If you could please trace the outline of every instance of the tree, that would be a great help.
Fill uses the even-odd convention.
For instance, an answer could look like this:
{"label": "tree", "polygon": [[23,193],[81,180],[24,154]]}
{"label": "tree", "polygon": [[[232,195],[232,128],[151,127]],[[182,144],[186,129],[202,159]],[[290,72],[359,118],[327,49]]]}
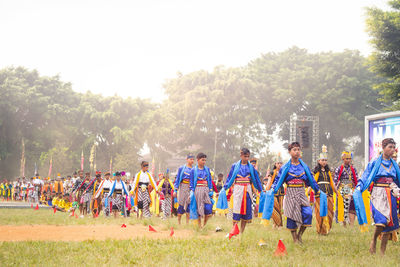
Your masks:
{"label": "tree", "polygon": [[176,151],[185,154],[189,152],[205,152],[208,156],[208,165],[212,167],[217,165],[219,170],[226,171],[231,163],[238,157],[239,151],[242,146],[247,146],[256,153],[269,136],[263,135],[262,127],[258,111],[254,105],[254,82],[246,77],[242,68],[232,68],[216,67],[213,72],[199,71],[184,75],[180,75],[175,79],[168,81],[165,86],[165,91],[168,97],[164,104],[166,109],[176,120],[174,132],[175,137],[171,142]]}
{"label": "tree", "polygon": [[[320,116],[320,143],[328,145],[332,143],[331,158],[338,158],[338,154],[345,148],[347,139],[353,136],[359,136],[363,140],[363,130],[364,116],[370,113],[370,110],[366,109],[366,105],[377,105],[377,93],[371,88],[379,79],[367,69],[365,58],[357,51],[346,50],[340,53],[329,52],[312,54],[303,49],[293,47],[280,53],[268,53],[252,61],[248,66],[248,76],[257,83],[256,100],[255,104],[260,113],[264,123],[271,129],[281,129],[280,135],[283,140],[289,140],[289,120],[290,114]],[[358,145],[356,153],[363,153],[362,146]]]}
{"label": "tree", "polygon": [[382,96],[380,100],[391,105],[392,110],[400,110],[400,25],[400,0],[393,0],[388,2],[388,3],[392,10],[386,11],[376,8],[367,8],[367,31],[372,38],[371,40],[374,50],[370,56],[371,70],[377,73],[381,76],[388,79],[376,84],[376,88]]}

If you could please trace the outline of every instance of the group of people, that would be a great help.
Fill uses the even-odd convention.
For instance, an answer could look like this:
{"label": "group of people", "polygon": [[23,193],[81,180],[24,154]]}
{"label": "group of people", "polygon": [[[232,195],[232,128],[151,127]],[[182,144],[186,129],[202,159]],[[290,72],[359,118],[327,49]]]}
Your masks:
{"label": "group of people", "polygon": [[[377,238],[381,238],[381,254],[385,253],[388,240],[397,241],[397,232],[399,228],[399,221],[398,202],[400,195],[400,170],[397,161],[396,142],[391,138],[387,138],[382,141],[382,152],[380,156],[369,163],[361,178],[359,178],[357,171],[351,164],[352,154],[346,151],[342,153],[343,164],[335,169],[332,173],[327,163],[328,158],[325,150],[320,156],[318,162],[313,172],[301,159],[300,143],[295,142],[289,145],[288,150],[291,158],[285,165],[277,164],[274,173],[267,183],[264,194],[262,214],[262,218],[267,221],[272,218],[276,226],[282,226],[282,210],[287,219],[287,227],[291,232],[294,242],[302,242],[302,236],[307,227],[312,225],[312,216],[311,197],[307,197],[310,187],[314,192],[314,206],[317,232],[324,235],[328,234],[331,228],[335,210],[336,221],[342,222],[344,226],[353,224],[356,216],[362,229],[372,219],[376,228],[369,248],[372,254],[376,253]],[[285,183],[285,189],[281,188]]]}
{"label": "group of people", "polygon": [[96,217],[102,212],[107,216],[130,216],[133,211],[139,218],[162,214],[163,219],[176,215],[180,224],[184,216],[187,224],[191,218],[201,227],[205,226],[210,217],[217,212],[224,214],[235,224],[240,224],[240,233],[244,232],[247,224],[255,217],[261,217],[264,222],[272,219],[276,228],[282,227],[286,216],[286,226],[291,232],[294,242],[302,243],[302,237],[307,227],[311,227],[314,210],[318,235],[327,235],[332,227],[333,221],[340,222],[344,226],[353,225],[356,215],[360,224],[364,224],[373,219],[376,229],[370,248],[370,253],[376,253],[377,238],[382,238],[381,253],[384,254],[388,240],[396,240],[399,226],[398,200],[400,196],[400,174],[395,141],[389,137],[382,141],[383,151],[379,158],[369,163],[361,178],[352,163],[352,153],[344,151],[341,156],[343,163],[333,170],[329,167],[327,150],[324,145],[317,164],[312,170],[301,160],[301,148],[298,142],[291,143],[288,148],[291,159],[285,164],[279,161],[275,163],[272,171],[268,171],[264,178],[260,178],[260,174],[257,169],[257,159],[251,158],[249,149],[243,147],[240,151],[240,159],[232,165],[224,182],[223,174],[218,174],[216,181],[213,173],[206,165],[207,155],[200,153],[196,156],[189,154],[186,159],[186,163],[179,168],[174,180],[170,179],[169,174],[161,174],[156,181],[149,171],[149,163],[145,161],[141,162],[141,170],[130,180],[124,172],[104,173],[96,172],[95,178],[91,178],[90,173],[78,172],[64,179],[60,177],[53,181],[43,181],[37,176],[28,181],[19,179],[13,183],[5,181],[0,184],[1,194],[4,200],[9,198],[22,201],[41,202],[60,211],[73,212],[78,208],[81,216],[89,215]]}

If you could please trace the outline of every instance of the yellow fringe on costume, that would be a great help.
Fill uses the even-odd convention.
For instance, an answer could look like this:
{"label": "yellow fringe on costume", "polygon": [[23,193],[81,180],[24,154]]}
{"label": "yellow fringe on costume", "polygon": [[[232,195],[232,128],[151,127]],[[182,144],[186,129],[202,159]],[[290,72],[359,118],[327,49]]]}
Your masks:
{"label": "yellow fringe on costume", "polygon": [[158,215],[159,215],[160,212],[159,207],[159,198],[157,197],[156,190],[153,190],[150,195],[152,202],[153,205],[151,205],[150,210],[153,214]]}
{"label": "yellow fringe on costume", "polygon": [[370,192],[367,190],[363,192],[362,195],[363,200],[366,213],[367,220],[369,226],[371,223],[371,218],[370,201]]}
{"label": "yellow fringe on costume", "polygon": [[359,226],[360,227],[360,231],[361,233],[368,232],[368,225],[367,224],[364,224]]}
{"label": "yellow fringe on costume", "polygon": [[326,228],[329,233],[330,229],[330,226],[328,216],[326,216],[322,218],[324,226],[325,226],[325,230]]}
{"label": "yellow fringe on costume", "polygon": [[212,207],[213,212],[216,212],[216,208],[217,200],[216,194],[214,194],[213,197],[214,202],[213,209]]}
{"label": "yellow fringe on costume", "polygon": [[344,201],[342,196],[339,192],[337,199],[338,197],[338,220],[339,222],[343,222],[344,220]]}
{"label": "yellow fringe on costume", "polygon": [[232,209],[233,209],[233,197],[231,196],[229,204],[229,208]]}
{"label": "yellow fringe on costume", "polygon": [[219,214],[225,215],[226,214],[229,212],[227,209],[216,209],[216,213]]}
{"label": "yellow fringe on costume", "polygon": [[336,207],[336,201],[337,203],[336,196],[337,196],[335,192],[333,192],[333,200],[334,202],[333,211],[335,215]]}
{"label": "yellow fringe on costume", "polygon": [[263,219],[262,219],[260,224],[261,224],[266,227],[269,225],[270,221],[271,220]]}

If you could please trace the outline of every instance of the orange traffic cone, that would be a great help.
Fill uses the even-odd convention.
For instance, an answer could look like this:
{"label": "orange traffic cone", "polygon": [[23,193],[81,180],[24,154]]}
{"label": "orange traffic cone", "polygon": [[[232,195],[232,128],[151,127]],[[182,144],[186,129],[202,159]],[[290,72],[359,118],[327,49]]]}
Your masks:
{"label": "orange traffic cone", "polygon": [[288,253],[287,252],[286,248],[283,242],[281,241],[283,240],[279,240],[278,245],[274,253],[274,256],[284,256]]}
{"label": "orange traffic cone", "polygon": [[234,236],[239,234],[240,232],[237,224],[236,222],[232,229],[230,233],[229,234],[229,240]]}
{"label": "orange traffic cone", "polygon": [[54,214],[55,214],[57,210],[54,206],[53,210]]}
{"label": "orange traffic cone", "polygon": [[170,236],[171,238],[174,234],[174,230],[172,226],[171,228]]}
{"label": "orange traffic cone", "polygon": [[39,208],[38,203],[35,208],[35,210],[38,210]]}
{"label": "orange traffic cone", "polygon": [[149,231],[153,232],[157,232],[150,224],[149,227]]}
{"label": "orange traffic cone", "polygon": [[122,224],[121,227],[122,228],[126,228],[127,227],[126,224]]}

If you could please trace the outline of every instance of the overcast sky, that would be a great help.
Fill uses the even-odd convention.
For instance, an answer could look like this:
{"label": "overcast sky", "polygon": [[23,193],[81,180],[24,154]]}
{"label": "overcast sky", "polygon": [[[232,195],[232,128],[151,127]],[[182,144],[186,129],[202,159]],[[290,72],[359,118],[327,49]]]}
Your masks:
{"label": "overcast sky", "polygon": [[386,1],[368,0],[262,0],[258,1],[250,0],[243,1],[225,0],[154,0],[128,1],[111,0],[79,1],[35,0],[22,1],[16,0],[0,0],[0,26],[2,38],[0,44],[0,69],[9,66],[23,66],[37,70],[43,75],[60,75],[62,80],[73,84],[73,90],[84,92],[88,90],[105,95],[115,95],[150,98],[156,102],[163,98],[162,85],[166,79],[174,78],[177,72],[186,73],[202,69],[212,70],[216,65],[241,66],[263,53],[282,51],[295,45],[313,52],[324,51],[341,51],[345,49],[357,49],[367,56],[371,50],[365,30],[365,6],[385,7]]}

